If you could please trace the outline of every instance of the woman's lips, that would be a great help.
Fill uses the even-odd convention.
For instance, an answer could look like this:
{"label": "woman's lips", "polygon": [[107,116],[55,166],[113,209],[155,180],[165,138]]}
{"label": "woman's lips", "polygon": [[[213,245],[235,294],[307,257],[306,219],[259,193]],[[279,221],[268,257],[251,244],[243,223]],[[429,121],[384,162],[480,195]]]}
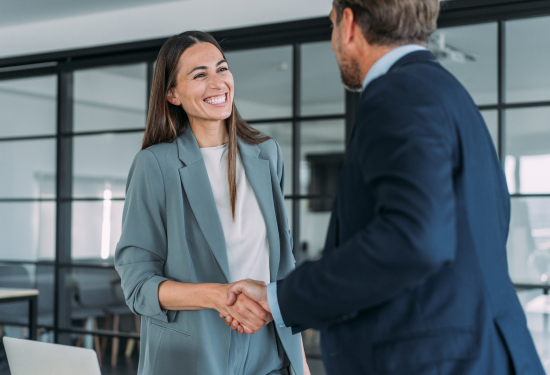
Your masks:
{"label": "woman's lips", "polygon": [[228,93],[225,93],[225,94],[214,96],[209,97],[205,99],[204,98],[204,102],[210,105],[221,107],[227,105],[228,99]]}

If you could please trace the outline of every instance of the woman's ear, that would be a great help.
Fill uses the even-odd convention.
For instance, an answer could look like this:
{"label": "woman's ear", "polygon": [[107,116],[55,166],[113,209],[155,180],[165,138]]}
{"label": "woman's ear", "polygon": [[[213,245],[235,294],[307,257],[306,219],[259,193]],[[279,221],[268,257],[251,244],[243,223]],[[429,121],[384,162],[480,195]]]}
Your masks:
{"label": "woman's ear", "polygon": [[180,100],[176,95],[173,88],[168,91],[167,98],[168,102],[176,106],[180,106],[182,104]]}

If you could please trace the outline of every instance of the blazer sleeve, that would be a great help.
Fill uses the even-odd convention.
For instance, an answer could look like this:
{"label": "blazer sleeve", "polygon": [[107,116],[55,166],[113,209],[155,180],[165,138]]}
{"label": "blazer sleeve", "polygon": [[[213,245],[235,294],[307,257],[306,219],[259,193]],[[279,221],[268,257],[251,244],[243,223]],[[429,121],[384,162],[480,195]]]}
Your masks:
{"label": "blazer sleeve", "polygon": [[159,284],[169,279],[163,276],[163,270],[167,254],[167,236],[165,222],[165,194],[163,178],[160,167],[154,154],[148,150],[142,150],[137,154],[131,167],[127,183],[126,196],[123,213],[121,237],[116,249],[115,260],[115,267],[121,278],[121,282],[127,305],[135,314],[154,318],[168,322],[167,311],[161,309],[158,297],[158,290]]}
{"label": "blazer sleeve", "polygon": [[[356,194],[369,194],[376,202],[373,219],[351,237],[318,261],[304,263],[285,279],[278,281],[277,296],[285,326],[294,327],[294,332],[309,328],[318,328],[327,322],[351,317],[359,311],[375,307],[392,299],[400,293],[414,288],[455,258],[456,244],[456,226],[451,138],[444,133],[449,123],[439,104],[431,102],[420,102],[426,95],[419,97],[400,97],[397,93],[382,90],[372,95],[359,110],[357,127],[348,158],[352,170],[363,183],[364,191],[356,191]],[[395,91],[410,93],[410,89]],[[340,206],[340,216],[346,212]]]}

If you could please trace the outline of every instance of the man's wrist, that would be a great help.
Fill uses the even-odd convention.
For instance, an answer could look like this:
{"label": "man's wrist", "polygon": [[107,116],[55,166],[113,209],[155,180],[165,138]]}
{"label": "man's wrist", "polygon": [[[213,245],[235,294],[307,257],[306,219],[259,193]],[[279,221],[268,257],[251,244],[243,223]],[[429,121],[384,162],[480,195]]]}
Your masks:
{"label": "man's wrist", "polygon": [[277,283],[275,282],[267,285],[266,291],[266,295],[268,300],[269,307],[273,318],[276,324],[280,327],[285,327],[284,321],[283,321],[280,309],[278,302],[277,291]]}

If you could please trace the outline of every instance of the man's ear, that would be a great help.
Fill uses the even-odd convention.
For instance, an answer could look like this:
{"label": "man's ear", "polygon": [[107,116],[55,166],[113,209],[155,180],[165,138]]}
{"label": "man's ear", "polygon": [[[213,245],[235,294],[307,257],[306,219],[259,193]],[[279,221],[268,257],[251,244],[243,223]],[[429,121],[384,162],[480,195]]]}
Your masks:
{"label": "man's ear", "polygon": [[168,102],[176,106],[180,106],[182,104],[178,97],[176,95],[173,88],[168,91],[167,98]]}
{"label": "man's ear", "polygon": [[349,8],[344,8],[342,16],[341,25],[343,34],[342,37],[342,44],[349,44],[354,42],[356,37],[357,37],[356,32],[357,27],[353,11]]}

